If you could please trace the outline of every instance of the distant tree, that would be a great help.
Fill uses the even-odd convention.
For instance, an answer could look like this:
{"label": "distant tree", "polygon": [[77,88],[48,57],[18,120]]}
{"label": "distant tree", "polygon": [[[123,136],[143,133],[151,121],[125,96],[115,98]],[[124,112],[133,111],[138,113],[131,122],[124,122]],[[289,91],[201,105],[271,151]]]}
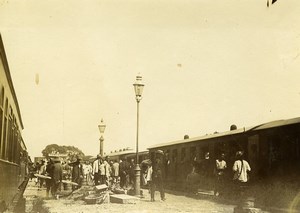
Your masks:
{"label": "distant tree", "polygon": [[49,154],[67,154],[69,160],[73,161],[75,160],[77,156],[84,157],[85,155],[81,150],[76,147],[72,146],[62,146],[55,144],[49,144],[51,145],[47,145],[42,151],[43,156],[48,157],[49,157]]}

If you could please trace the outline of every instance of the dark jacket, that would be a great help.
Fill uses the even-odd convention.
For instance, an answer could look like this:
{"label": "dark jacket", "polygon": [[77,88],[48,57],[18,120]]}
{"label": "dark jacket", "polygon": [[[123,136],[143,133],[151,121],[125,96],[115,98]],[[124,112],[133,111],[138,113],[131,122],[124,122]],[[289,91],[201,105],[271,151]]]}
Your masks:
{"label": "dark jacket", "polygon": [[77,162],[73,164],[72,176],[72,180],[73,182],[77,182],[77,184],[79,180],[82,179],[83,179],[84,174],[83,169],[83,167],[81,163]]}
{"label": "dark jacket", "polygon": [[62,179],[62,167],[60,163],[61,162],[55,162],[52,167],[52,176],[51,176],[52,178],[56,183],[61,181]]}
{"label": "dark jacket", "polygon": [[130,167],[129,163],[125,160],[123,161],[119,164],[120,177],[121,176],[125,176],[129,174]]}
{"label": "dark jacket", "polygon": [[160,162],[155,162],[153,165],[153,171],[152,175],[153,179],[162,179],[164,175],[163,174],[163,164]]}

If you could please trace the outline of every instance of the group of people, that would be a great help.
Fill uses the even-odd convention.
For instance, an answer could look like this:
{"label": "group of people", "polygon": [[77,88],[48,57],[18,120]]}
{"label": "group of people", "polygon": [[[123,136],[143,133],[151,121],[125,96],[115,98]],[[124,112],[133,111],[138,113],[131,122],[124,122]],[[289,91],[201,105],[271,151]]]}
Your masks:
{"label": "group of people", "polygon": [[47,198],[51,192],[52,197],[58,198],[58,193],[61,189],[62,185],[64,190],[68,190],[67,189],[68,182],[63,182],[63,180],[69,181],[73,183],[72,190],[74,190],[81,187],[84,176],[83,166],[81,162],[81,158],[78,156],[76,161],[72,163],[68,163],[61,161],[59,157],[53,157],[46,160],[42,160],[34,166],[32,168],[32,172],[31,179],[34,178],[34,173],[39,175],[35,178],[36,186],[38,184],[39,190],[46,186],[46,192]]}
{"label": "group of people", "polygon": [[92,171],[92,175],[94,179],[94,183],[95,185],[104,184],[110,185],[114,184],[119,183],[120,187],[125,189],[129,188],[130,185],[133,185],[134,179],[134,173],[135,163],[133,158],[130,162],[129,162],[123,158],[118,161],[119,160],[109,160],[109,158],[108,157],[102,158],[101,155],[97,155],[96,159],[93,163]]}
{"label": "group of people", "polygon": [[[43,159],[36,169],[38,174],[51,177],[51,179],[47,179],[39,178],[37,183],[39,188],[42,188],[45,183],[46,187],[47,197],[51,191],[52,196],[57,198],[62,180],[71,180],[72,184],[72,190],[80,188],[84,180],[86,181],[88,185],[94,185],[105,184],[109,186],[117,184],[124,189],[128,189],[134,184],[134,175],[135,163],[133,159],[129,162],[125,159],[116,160],[110,161],[108,157],[102,158],[99,154],[93,162],[82,163],[82,159],[78,156],[75,162],[69,163],[63,162],[61,163],[59,158],[51,158],[46,163]],[[215,161],[211,161],[209,153],[205,153],[205,159],[201,162],[201,166],[194,164],[192,173],[202,171],[201,175],[205,177],[201,180],[205,181],[211,178],[209,176],[211,168],[213,168],[213,174],[215,178],[214,193],[217,197],[218,196],[224,193],[228,178],[228,174],[233,174],[232,180],[237,187],[236,188],[242,194],[242,189],[246,186],[249,180],[249,173],[251,170],[249,163],[244,158],[242,151],[238,151],[231,171],[228,168],[224,153],[221,153]],[[165,201],[164,182],[164,166],[162,162],[163,156],[156,155],[154,159],[148,159],[144,165],[142,165],[142,183],[149,186],[149,191],[151,195],[151,202],[155,201],[155,189],[160,191],[161,200]],[[67,183],[63,182],[63,188],[67,190]]]}
{"label": "group of people", "polygon": [[61,163],[59,158],[52,158],[47,161],[41,159],[41,163],[36,167],[36,172],[40,175],[44,176],[45,177],[51,177],[49,178],[36,178],[36,183],[40,190],[44,185],[45,184],[46,186],[46,193],[48,197],[49,195],[50,191],[52,196],[58,198],[58,191],[60,188],[60,182],[62,181],[63,177],[63,173]]}
{"label": "group of people", "polygon": [[[249,175],[251,171],[251,168],[248,162],[244,159],[243,152],[241,151],[237,151],[236,153],[235,160],[232,167],[232,172],[233,176],[231,178],[233,181],[235,188],[236,191],[238,191],[238,194],[242,193],[242,189],[246,187],[248,182],[249,182]],[[217,159],[215,161],[214,170],[213,174],[215,175],[215,188],[214,193],[217,197],[218,196],[223,193],[224,193],[224,189],[227,184],[226,181],[228,174],[232,174],[228,170],[227,164],[225,160],[225,154],[221,153]],[[206,156],[207,163],[209,158],[209,153],[206,153],[205,158]]]}

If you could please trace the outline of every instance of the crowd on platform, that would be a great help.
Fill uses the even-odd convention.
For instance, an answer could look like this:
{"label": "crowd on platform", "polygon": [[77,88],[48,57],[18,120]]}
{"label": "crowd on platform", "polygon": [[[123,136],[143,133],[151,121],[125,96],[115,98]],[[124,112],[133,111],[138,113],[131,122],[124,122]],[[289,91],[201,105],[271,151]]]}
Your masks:
{"label": "crowd on platform", "polygon": [[114,185],[126,190],[132,188],[134,183],[134,173],[135,163],[133,159],[129,162],[124,159],[120,159],[120,161],[115,160],[111,160],[107,157],[103,158],[98,154],[96,158],[93,162],[89,161],[82,161],[82,158],[78,156],[74,162],[69,162],[61,161],[58,157],[54,158],[50,158],[47,160],[41,160],[31,167],[31,177],[36,183],[39,189],[46,187],[47,197],[50,193],[54,197],[58,197],[58,191],[62,189],[67,190],[69,185],[72,185],[72,190],[75,190],[79,188],[84,184],[89,185],[96,185],[105,184],[109,186]]}
{"label": "crowd on platform", "polygon": [[[84,184],[89,185],[96,185],[105,184],[110,187],[114,186],[124,190],[132,189],[134,187],[135,175],[135,168],[136,164],[133,158],[129,163],[126,159],[122,158],[119,161],[115,160],[111,160],[107,157],[102,158],[99,154],[96,158],[93,162],[87,161],[82,161],[81,157],[77,157],[76,161],[68,163],[60,160],[58,157],[49,159],[48,161],[42,160],[33,166],[32,174],[36,173],[42,176],[35,178],[36,184],[39,188],[46,187],[47,197],[51,191],[52,196],[57,198],[60,189],[67,190],[70,183],[73,191],[79,188]],[[140,164],[142,173],[141,174],[141,184],[149,187],[149,192],[151,195],[151,201],[155,201],[154,195],[156,189],[160,191],[161,200],[165,201],[164,184],[165,173],[164,175],[163,152],[161,156],[145,160]],[[215,180],[214,192],[216,196],[218,196],[223,193],[226,182],[225,179],[225,175],[227,172],[227,165],[224,153],[220,153],[213,166],[209,157],[209,153],[206,153],[205,158],[200,164],[195,163],[191,172],[187,176],[187,183],[191,180],[193,175],[201,170],[202,175],[209,175],[211,168],[214,172]],[[249,173],[251,170],[250,166],[247,161],[243,159],[243,152],[239,151],[236,154],[236,160],[232,166],[233,176],[232,178],[238,187],[241,188],[247,184]],[[51,178],[40,178],[43,176],[52,177]]]}

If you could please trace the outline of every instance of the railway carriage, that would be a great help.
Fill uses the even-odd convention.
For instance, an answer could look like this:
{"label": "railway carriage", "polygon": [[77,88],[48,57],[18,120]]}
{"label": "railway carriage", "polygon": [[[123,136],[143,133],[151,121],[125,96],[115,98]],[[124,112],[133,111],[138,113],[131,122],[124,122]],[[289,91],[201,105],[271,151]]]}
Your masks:
{"label": "railway carriage", "polygon": [[[106,156],[110,157],[109,158],[109,159],[114,161],[115,159],[118,163],[122,159],[126,160],[127,162],[131,162],[131,159],[136,159],[136,152],[132,149],[128,149],[128,148],[123,150],[112,152]],[[148,158],[148,155],[149,151],[142,151],[138,153],[139,159],[139,163],[140,163],[144,160]]]}
{"label": "railway carriage", "polygon": [[23,127],[20,111],[9,68],[1,35],[0,36],[0,107],[0,212],[2,211],[13,202],[17,195],[20,191],[20,187],[22,187],[26,181],[28,168],[27,167],[27,160],[28,158],[27,149],[21,134]]}
{"label": "railway carriage", "polygon": [[[252,181],[274,180],[284,182],[288,176],[290,181],[292,175],[296,180],[300,173],[300,118],[291,119],[274,121],[259,125],[247,128],[236,129],[234,128],[230,131],[201,136],[202,137],[188,138],[171,142],[159,144],[149,147],[150,156],[154,156],[156,150],[161,150],[164,152],[163,161],[165,162],[164,166],[164,170],[166,181],[171,187],[175,186],[180,189],[184,189],[186,182],[187,175],[193,170],[193,166],[196,162],[201,165],[205,157],[205,153],[210,152],[211,169],[208,176],[205,180],[201,180],[199,187],[204,189],[213,190],[214,175],[213,172],[215,160],[220,153],[225,153],[228,169],[228,178],[232,179],[231,169],[234,161],[236,151],[242,150],[252,169],[251,176]],[[200,169],[199,174],[200,177],[205,172]]]}

